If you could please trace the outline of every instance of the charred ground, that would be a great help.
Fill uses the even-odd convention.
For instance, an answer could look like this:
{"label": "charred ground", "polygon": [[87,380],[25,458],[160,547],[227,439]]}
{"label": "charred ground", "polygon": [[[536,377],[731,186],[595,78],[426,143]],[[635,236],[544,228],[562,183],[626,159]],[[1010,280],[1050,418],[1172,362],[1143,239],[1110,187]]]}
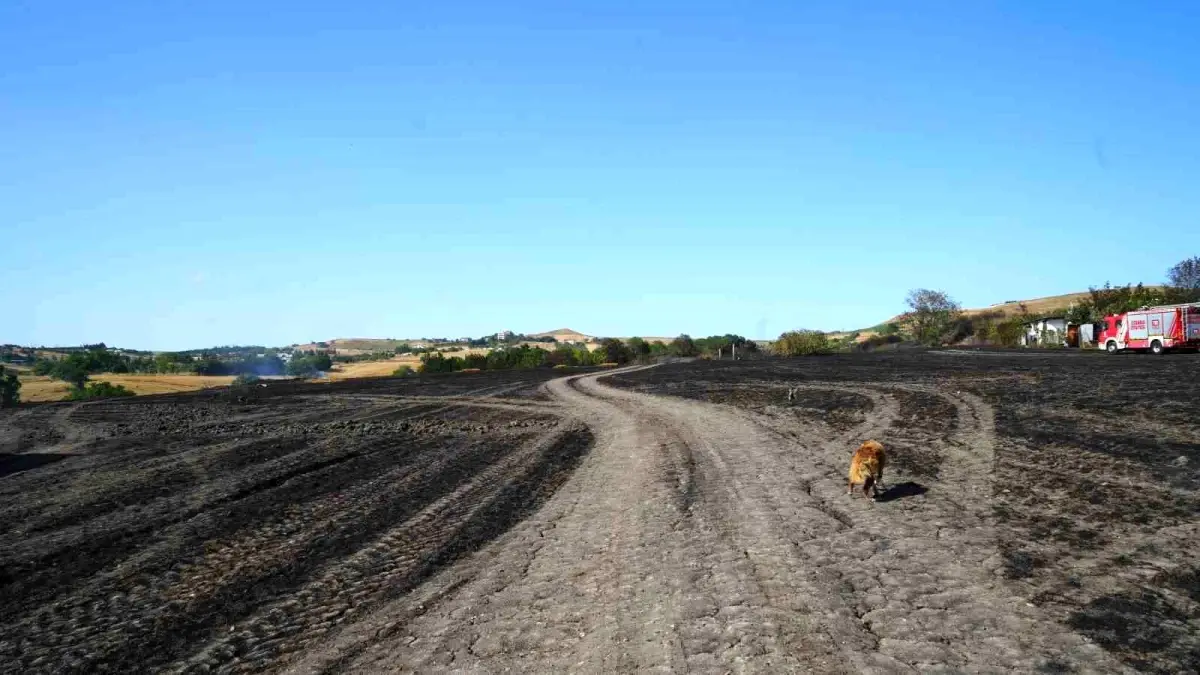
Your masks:
{"label": "charred ground", "polygon": [[[549,370],[269,386],[104,402],[34,405],[0,413],[0,669],[6,672],[513,670],[752,672],[1114,671],[1183,672],[1200,670],[1200,581],[1194,555],[1200,528],[1200,358],[952,351],[733,362],[693,362],[563,380]],[[851,450],[865,437],[878,437],[890,451],[883,503],[845,497],[844,474]]]}
{"label": "charred ground", "polygon": [[[732,405],[764,418],[797,417],[838,430],[852,425],[873,407],[865,392],[884,392],[900,409],[881,439],[890,447],[891,482],[922,500],[938,492],[940,467],[955,447],[949,436],[960,423],[959,412],[943,394],[974,393],[991,407],[995,423],[991,492],[982,496],[991,512],[1005,577],[1033,603],[1140,671],[1170,673],[1200,670],[1200,573],[1194,550],[1200,540],[1200,362],[1195,355],[1145,356],[1058,352],[947,351],[825,357],[790,361],[696,362],[612,376],[608,383],[632,390]],[[787,401],[787,386],[803,385],[794,401]]]}
{"label": "charred ground", "polygon": [[586,428],[563,418],[537,388],[551,374],[530,372],[455,378],[393,379],[311,385],[277,383],[234,390],[94,403],[34,405],[0,416],[0,468],[8,475],[0,480],[0,665],[4,672],[132,672],[168,666],[256,670],[316,641],[347,619],[413,587],[432,572],[475,549],[536,508],[567,477],[592,440]]}

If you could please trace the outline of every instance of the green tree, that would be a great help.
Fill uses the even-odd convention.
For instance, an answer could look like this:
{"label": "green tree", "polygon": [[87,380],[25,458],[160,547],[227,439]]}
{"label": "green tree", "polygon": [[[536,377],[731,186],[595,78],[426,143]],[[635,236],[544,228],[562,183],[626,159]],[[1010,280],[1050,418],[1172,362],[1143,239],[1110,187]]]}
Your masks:
{"label": "green tree", "polygon": [[16,406],[20,400],[20,393],[21,383],[18,378],[16,372],[9,372],[4,368],[0,366],[0,408]]}
{"label": "green tree", "polygon": [[[299,377],[311,377],[320,372],[325,372],[331,370],[333,365],[331,357],[325,353],[316,353],[304,355],[296,354],[287,365],[287,370],[288,374]],[[201,372],[198,367],[197,372]]]}
{"label": "green tree", "polygon": [[55,364],[51,373],[51,377],[61,380],[70,384],[75,390],[81,390],[86,384],[89,378],[87,370],[76,360],[68,358],[61,360]]}
{"label": "green tree", "polygon": [[627,346],[635,358],[645,357],[650,355],[651,351],[650,345],[643,339],[639,337],[631,337],[627,342]]}
{"label": "green tree", "polygon": [[487,369],[487,354],[483,353],[471,353],[462,357],[464,368],[470,368]]}
{"label": "green tree", "polygon": [[601,341],[601,345],[597,352],[602,354],[603,362],[608,363],[615,363],[622,364],[627,363],[633,359],[633,352],[630,347],[620,340],[615,338],[607,338]]}
{"label": "green tree", "polygon": [[961,313],[961,307],[943,291],[924,289],[913,289],[907,297],[906,301],[911,310],[909,317],[912,323],[914,336],[921,343],[930,346],[935,346],[953,338]]}
{"label": "green tree", "polygon": [[812,330],[796,330],[783,333],[772,345],[772,350],[775,354],[783,356],[799,356],[825,354],[831,352],[831,345],[827,336],[824,332]]}
{"label": "green tree", "polygon": [[669,347],[669,351],[672,355],[682,357],[693,357],[698,355],[699,351],[693,339],[688,334],[682,334],[673,340]]}
{"label": "green tree", "polygon": [[424,354],[421,359],[421,364],[417,371],[423,374],[438,373],[447,373],[463,369],[463,359],[456,357],[447,358],[441,352],[435,351]]}
{"label": "green tree", "polygon": [[1193,257],[1180,262],[1168,270],[1168,278],[1171,284],[1174,288],[1195,291],[1200,291],[1200,257]]}

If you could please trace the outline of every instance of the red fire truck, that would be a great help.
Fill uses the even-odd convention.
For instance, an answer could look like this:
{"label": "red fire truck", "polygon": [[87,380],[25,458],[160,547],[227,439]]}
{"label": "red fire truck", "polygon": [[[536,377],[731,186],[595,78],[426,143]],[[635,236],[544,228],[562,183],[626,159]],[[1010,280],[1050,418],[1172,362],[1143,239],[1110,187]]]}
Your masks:
{"label": "red fire truck", "polygon": [[1113,354],[1123,350],[1147,350],[1155,354],[1174,349],[1200,349],[1200,303],[1189,304],[1149,307],[1121,314],[1108,316],[1094,327],[1095,340],[1098,347]]}

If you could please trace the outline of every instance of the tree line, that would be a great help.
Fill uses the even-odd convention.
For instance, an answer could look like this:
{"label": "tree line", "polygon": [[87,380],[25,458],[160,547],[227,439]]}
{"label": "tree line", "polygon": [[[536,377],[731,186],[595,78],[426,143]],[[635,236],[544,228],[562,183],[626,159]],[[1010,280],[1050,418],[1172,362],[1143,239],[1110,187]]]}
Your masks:
{"label": "tree line", "polygon": [[[584,345],[559,344],[552,351],[524,344],[517,346],[495,349],[488,353],[477,353],[460,356],[450,356],[438,351],[425,354],[418,369],[419,373],[442,373],[476,369],[485,370],[525,369],[547,367],[580,367],[612,364],[621,365],[636,362],[647,362],[658,357],[692,357],[722,353],[728,355],[734,345],[746,354],[758,352],[758,344],[741,336],[731,334],[694,339],[684,333],[667,344],[657,341],[647,341],[639,337],[627,339],[604,338],[596,350],[590,350]],[[401,375],[409,371],[403,366],[395,373]]]}
{"label": "tree line", "polygon": [[[1018,315],[1006,316],[997,312],[966,316],[959,304],[945,291],[929,289],[913,289],[906,298],[907,312],[896,322],[880,326],[877,333],[864,341],[857,341],[857,333],[835,341],[822,331],[802,330],[785,332],[772,345],[772,353],[785,356],[799,356],[871,348],[907,340],[927,346],[954,344],[970,337],[981,343],[1013,347],[1019,345],[1029,323],[1037,318],[1023,308]],[[1080,325],[1098,322],[1106,316],[1128,312],[1142,307],[1200,302],[1200,257],[1192,257],[1172,266],[1167,272],[1168,284],[1151,288],[1140,283],[1117,286],[1090,287],[1088,296],[1069,306],[1043,311],[1042,316],[1063,316],[1069,323]]]}

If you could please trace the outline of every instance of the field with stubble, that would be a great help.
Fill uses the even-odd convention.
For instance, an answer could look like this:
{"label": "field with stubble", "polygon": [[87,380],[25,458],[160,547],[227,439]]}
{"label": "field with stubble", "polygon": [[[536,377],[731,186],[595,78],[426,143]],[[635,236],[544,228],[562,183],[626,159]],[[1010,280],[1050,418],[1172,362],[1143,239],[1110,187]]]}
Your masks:
{"label": "field with stubble", "polygon": [[[437,672],[641,672],[1184,672],[1200,670],[1200,574],[1194,555],[1200,511],[1200,359],[1185,354],[1162,357],[1069,353],[943,351],[732,362],[697,362],[568,375],[539,371],[294,383],[110,401],[27,405],[0,415],[0,672]],[[876,437],[890,452],[880,500],[846,496],[845,473],[854,446]]]}

